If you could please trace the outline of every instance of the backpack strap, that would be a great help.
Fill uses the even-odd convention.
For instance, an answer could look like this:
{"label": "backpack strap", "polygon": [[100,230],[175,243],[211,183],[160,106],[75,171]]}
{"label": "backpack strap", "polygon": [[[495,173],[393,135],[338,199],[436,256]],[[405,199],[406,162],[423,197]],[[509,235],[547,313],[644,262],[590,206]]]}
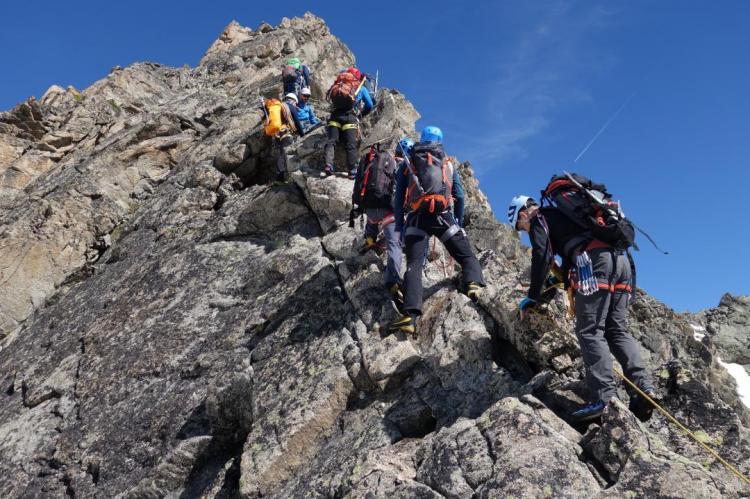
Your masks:
{"label": "backpack strap", "polygon": [[360,197],[364,197],[366,190],[367,183],[369,179],[370,171],[372,166],[372,162],[374,157],[374,146],[371,146],[369,151],[368,158],[364,174],[362,181],[362,185],[360,193]]}
{"label": "backpack strap", "polygon": [[289,128],[292,132],[296,133],[297,129],[288,103],[282,101],[282,112],[285,123]]}

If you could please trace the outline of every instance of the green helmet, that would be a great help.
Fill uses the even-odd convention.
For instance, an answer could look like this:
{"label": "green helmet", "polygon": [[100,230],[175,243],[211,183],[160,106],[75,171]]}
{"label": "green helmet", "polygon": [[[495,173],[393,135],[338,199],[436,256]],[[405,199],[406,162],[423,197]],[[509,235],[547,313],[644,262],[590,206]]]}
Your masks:
{"label": "green helmet", "polygon": [[293,66],[297,69],[300,69],[301,63],[301,61],[296,57],[292,57],[287,60],[285,64]]}

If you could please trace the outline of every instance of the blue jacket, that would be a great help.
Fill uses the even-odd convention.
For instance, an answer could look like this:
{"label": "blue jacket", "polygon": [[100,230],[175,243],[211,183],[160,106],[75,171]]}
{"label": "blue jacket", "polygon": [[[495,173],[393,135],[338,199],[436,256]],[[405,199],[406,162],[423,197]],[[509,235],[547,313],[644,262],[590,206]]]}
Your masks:
{"label": "blue jacket", "polygon": [[364,102],[364,106],[362,114],[363,116],[368,114],[374,106],[373,101],[367,88],[363,85],[357,94],[354,107],[357,108],[361,102]]}
{"label": "blue jacket", "polygon": [[310,104],[300,101],[298,108],[298,116],[299,120],[303,125],[306,129],[319,123],[320,121],[316,116],[313,108]]}
{"label": "blue jacket", "polygon": [[[399,232],[403,231],[405,220],[404,202],[409,182],[409,175],[406,173],[407,163],[405,160],[399,164],[396,175],[396,185],[394,201],[394,207],[395,229]],[[457,168],[454,164],[452,184],[453,213],[459,226],[463,227],[464,205],[464,191]]]}

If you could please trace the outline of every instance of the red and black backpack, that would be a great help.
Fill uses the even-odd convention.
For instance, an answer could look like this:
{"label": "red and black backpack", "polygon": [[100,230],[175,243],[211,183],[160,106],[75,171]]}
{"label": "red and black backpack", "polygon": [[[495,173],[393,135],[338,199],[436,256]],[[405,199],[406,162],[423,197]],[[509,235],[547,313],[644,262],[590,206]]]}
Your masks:
{"label": "red and black backpack", "polygon": [[632,246],[636,249],[634,225],[625,217],[618,202],[613,201],[604,184],[596,183],[581,175],[567,174],[553,176],[548,184],[541,194],[542,205],[554,206],[568,218],[584,230],[589,231],[592,237],[621,250],[625,250]]}
{"label": "red and black backpack", "polygon": [[333,109],[352,109],[356,100],[356,95],[360,82],[355,76],[347,72],[343,72],[338,75],[335,81],[328,91],[327,96],[333,105]]}
{"label": "red and black backpack", "polygon": [[396,167],[395,159],[389,152],[380,150],[379,146],[373,145],[367,154],[362,156],[359,163],[357,179],[355,183],[352,202],[363,208],[392,208],[393,201],[394,179]]}

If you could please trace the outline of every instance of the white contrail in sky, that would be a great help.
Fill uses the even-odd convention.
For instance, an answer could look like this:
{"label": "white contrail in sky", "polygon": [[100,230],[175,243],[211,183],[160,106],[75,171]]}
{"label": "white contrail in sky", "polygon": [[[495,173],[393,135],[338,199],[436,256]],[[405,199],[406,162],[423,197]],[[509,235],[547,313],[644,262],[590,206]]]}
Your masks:
{"label": "white contrail in sky", "polygon": [[593,144],[597,139],[606,129],[617,117],[626,106],[636,92],[633,92],[623,103],[620,107],[595,135],[587,145],[583,149],[575,159],[574,162],[575,164],[582,157]]}

